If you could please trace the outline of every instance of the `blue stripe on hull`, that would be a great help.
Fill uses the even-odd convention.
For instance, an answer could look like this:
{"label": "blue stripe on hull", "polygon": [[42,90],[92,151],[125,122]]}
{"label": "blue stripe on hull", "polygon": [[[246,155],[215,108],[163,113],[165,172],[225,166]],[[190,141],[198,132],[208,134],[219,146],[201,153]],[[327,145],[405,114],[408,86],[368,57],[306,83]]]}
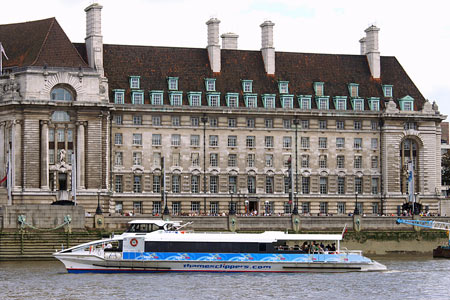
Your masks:
{"label": "blue stripe on hull", "polygon": [[[104,274],[127,273],[162,273],[173,272],[178,273],[191,272],[214,273],[262,273],[260,272],[269,273],[310,273],[312,269],[308,270],[287,270],[283,271],[265,270],[231,270],[227,271],[205,270],[147,270],[125,269],[67,269],[68,273],[74,274],[97,273]],[[344,267],[343,269],[327,270],[327,272],[331,273],[335,273],[350,272],[354,270],[346,270]]]}

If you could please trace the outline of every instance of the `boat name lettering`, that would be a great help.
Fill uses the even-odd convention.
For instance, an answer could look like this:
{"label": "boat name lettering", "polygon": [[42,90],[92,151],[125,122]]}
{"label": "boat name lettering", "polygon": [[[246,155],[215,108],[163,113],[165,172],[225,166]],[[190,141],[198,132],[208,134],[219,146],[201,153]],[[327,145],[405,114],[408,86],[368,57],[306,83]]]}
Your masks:
{"label": "boat name lettering", "polygon": [[251,265],[253,266],[247,265],[237,265],[217,264],[184,264],[183,267],[186,268],[191,268],[196,269],[194,268],[205,269],[223,269],[227,270],[240,269],[260,269],[258,270],[265,269],[271,269],[272,267],[273,266],[265,265]]}

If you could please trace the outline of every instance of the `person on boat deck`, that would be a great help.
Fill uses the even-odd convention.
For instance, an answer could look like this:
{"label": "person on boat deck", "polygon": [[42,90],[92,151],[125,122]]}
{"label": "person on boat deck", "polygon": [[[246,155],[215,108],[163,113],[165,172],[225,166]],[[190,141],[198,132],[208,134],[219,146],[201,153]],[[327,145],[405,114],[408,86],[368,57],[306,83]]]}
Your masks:
{"label": "person on boat deck", "polygon": [[331,251],[336,251],[336,248],[335,243],[332,243],[330,250]]}

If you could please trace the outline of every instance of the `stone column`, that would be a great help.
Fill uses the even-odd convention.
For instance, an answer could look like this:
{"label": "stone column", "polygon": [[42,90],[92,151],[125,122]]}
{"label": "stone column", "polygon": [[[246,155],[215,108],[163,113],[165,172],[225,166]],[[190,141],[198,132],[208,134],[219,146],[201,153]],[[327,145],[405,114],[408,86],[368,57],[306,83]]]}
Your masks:
{"label": "stone column", "polygon": [[49,169],[48,160],[48,121],[44,120],[45,121],[40,121],[41,125],[41,152],[40,150],[41,158],[41,181],[40,183],[41,189],[48,190],[49,188],[49,174],[48,167]]}
{"label": "stone column", "polygon": [[21,184],[22,180],[22,127],[21,120],[15,120],[13,124],[12,138],[13,142],[12,144],[13,170],[12,178],[13,180],[13,189],[19,188],[23,185]]}
{"label": "stone column", "polygon": [[77,189],[85,189],[85,122],[78,122],[77,125],[78,125],[77,132],[77,145],[76,149],[77,153]]}
{"label": "stone column", "polygon": [[5,132],[5,124],[4,122],[0,122],[0,180],[2,180],[6,174],[6,166],[7,156],[5,149],[7,149],[6,145]]}

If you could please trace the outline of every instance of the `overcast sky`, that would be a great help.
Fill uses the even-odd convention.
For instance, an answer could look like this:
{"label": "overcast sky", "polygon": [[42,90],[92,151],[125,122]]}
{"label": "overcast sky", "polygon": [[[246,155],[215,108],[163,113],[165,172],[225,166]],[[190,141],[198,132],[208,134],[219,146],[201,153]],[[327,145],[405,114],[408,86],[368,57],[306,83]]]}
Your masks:
{"label": "overcast sky", "polygon": [[[373,23],[380,28],[379,37],[379,47],[382,56],[396,56],[399,61],[424,96],[432,102],[436,101],[442,114],[450,115],[450,19],[448,15],[450,8],[450,0],[431,0],[427,1],[411,0],[379,0],[375,1],[351,0],[324,0],[225,0],[221,1],[211,0],[102,0],[102,32],[105,43],[162,46],[192,47],[201,48],[206,47],[206,21],[213,16],[221,20],[219,33],[232,32],[239,34],[238,48],[248,50],[259,50],[261,46],[261,30],[259,25],[268,19],[274,22],[274,45],[276,51],[348,54],[359,54],[359,39],[365,35],[364,30]],[[0,4],[0,24],[15,23],[52,17],[56,18],[72,42],[83,42],[85,35],[85,15],[84,8],[97,1],[87,0],[2,0]]]}

